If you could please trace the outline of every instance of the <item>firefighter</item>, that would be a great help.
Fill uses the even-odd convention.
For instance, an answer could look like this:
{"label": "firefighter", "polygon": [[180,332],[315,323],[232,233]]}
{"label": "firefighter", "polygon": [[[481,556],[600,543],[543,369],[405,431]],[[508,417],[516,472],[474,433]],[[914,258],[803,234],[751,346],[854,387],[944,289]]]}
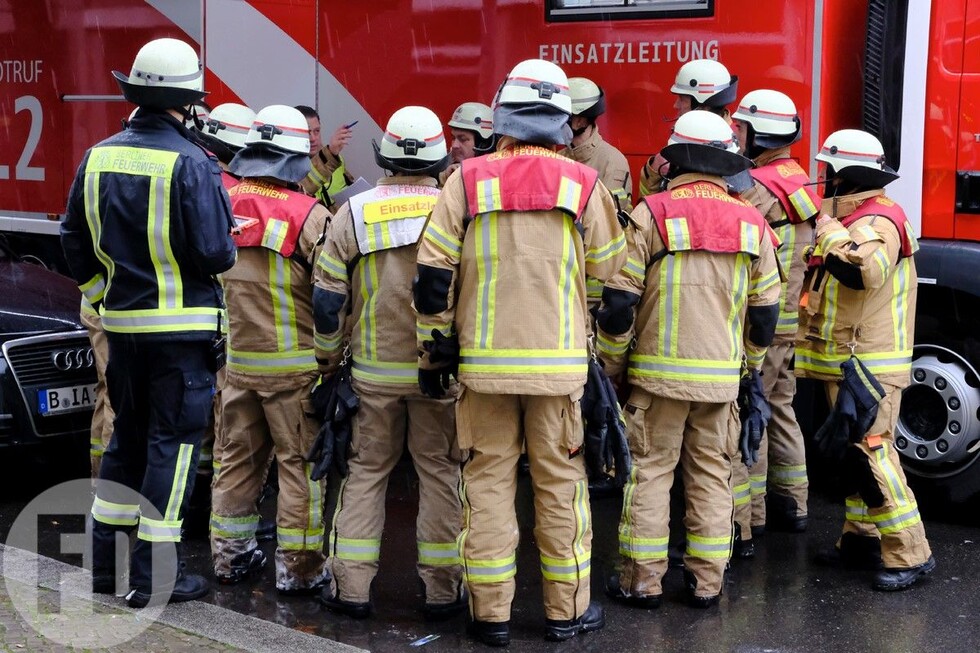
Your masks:
{"label": "firefighter", "polygon": [[604,627],[601,605],[590,602],[591,517],[582,452],[583,434],[580,403],[587,372],[585,273],[604,281],[622,267],[626,259],[626,239],[617,221],[615,202],[592,169],[556,154],[552,147],[570,142],[568,119],[571,109],[567,77],[557,65],[541,60],[526,60],[513,67],[495,99],[494,125],[501,138],[494,154],[466,160],[441,193],[420,244],[414,304],[418,317],[421,388],[428,394],[439,394],[453,372],[462,386],[456,408],[459,447],[470,452],[463,468],[464,527],[459,539],[465,577],[471,597],[471,635],[487,645],[502,646],[509,642],[509,620],[515,584],[518,525],[514,507],[518,456],[526,443],[536,507],[535,539],[540,552],[547,639],[558,641]]}
{"label": "firefighter", "polygon": [[936,568],[913,493],[908,487],[894,443],[902,390],[910,381],[917,279],[913,255],[918,246],[912,227],[900,206],[885,195],[883,187],[899,176],[885,164],[882,145],[872,134],[847,128],[829,135],[815,159],[826,166],[826,183],[822,213],[816,224],[816,246],[810,257],[805,310],[801,311],[795,368],[797,376],[825,381],[833,404],[841,377],[840,365],[855,355],[887,392],[878,407],[876,419],[864,438],[848,447],[843,469],[855,492],[847,498],[843,534],[834,548],[818,560],[878,569],[872,587],[884,591],[905,589]]}
{"label": "firefighter", "polygon": [[621,574],[608,580],[607,594],[630,606],[654,608],[660,605],[663,576],[668,567],[669,495],[676,466],[681,465],[687,508],[684,519],[687,543],[684,559],[689,605],[702,609],[718,603],[733,539],[730,475],[739,435],[739,422],[733,403],[739,393],[740,373],[759,369],[775,328],[781,282],[775,256],[775,237],[759,212],[748,203],[728,195],[723,177],[747,169],[752,163],[740,155],[728,123],[710,112],[697,111],[682,115],[661,155],[671,164],[667,191],[646,197],[631,215],[640,232],[625,268],[606,284],[598,319],[598,348],[610,377],[626,369],[633,388],[625,408],[634,469],[624,491],[624,502],[619,531],[620,551],[625,559]]}
{"label": "firefighter", "polygon": [[447,124],[450,128],[452,139],[450,150],[451,164],[440,175],[440,185],[444,185],[449,176],[458,168],[460,163],[466,159],[487,154],[494,150],[497,138],[493,129],[493,113],[491,107],[478,102],[465,102],[457,107]]}
{"label": "firefighter", "polygon": [[589,166],[598,171],[600,179],[616,200],[619,209],[628,212],[632,210],[631,194],[632,184],[627,161],[624,155],[616,148],[604,140],[600,134],[596,122],[597,118],[606,112],[606,98],[601,87],[591,80],[583,77],[573,77],[568,79],[572,103],[572,115],[569,122],[573,135],[571,144],[560,153],[578,162]]}
{"label": "firefighter", "polygon": [[235,239],[240,251],[235,266],[222,276],[228,303],[228,370],[222,395],[221,470],[213,486],[211,540],[215,575],[221,584],[236,584],[261,569],[266,560],[255,539],[259,518],[256,506],[267,472],[272,452],[278,461],[280,488],[277,513],[276,588],[281,595],[317,593],[328,576],[323,555],[322,484],[311,480],[305,458],[318,428],[309,396],[319,374],[314,352],[311,261],[314,245],[324,231],[329,213],[316,199],[299,192],[298,184],[309,172],[307,123],[300,111],[284,105],[272,105],[259,111],[245,140],[245,146],[230,163],[230,172],[243,180],[229,191],[237,224]]}
{"label": "firefighter", "polygon": [[[150,41],[137,52],[130,74],[113,71],[126,99],[140,107],[128,128],[91,148],[83,158],[71,190],[61,238],[66,257],[84,295],[101,315],[109,346],[107,381],[110,402],[116,412],[113,437],[103,456],[100,478],[116,484],[98,483],[93,508],[93,592],[112,593],[116,588],[116,531],[137,532],[130,563],[128,604],[142,608],[152,600],[186,601],[201,597],[209,591],[204,577],[183,573],[175,545],[180,543],[184,509],[191,494],[201,439],[208,423],[217,361],[212,355],[212,344],[221,325],[222,291],[212,276],[230,268],[236,257],[230,234],[232,219],[228,198],[218,179],[218,166],[192,139],[182,121],[188,114],[188,106],[204,97],[202,68],[194,49],[182,41],[167,38]],[[116,491],[120,484],[141,493],[143,505],[136,505]]]}
{"label": "firefighter", "polygon": [[[737,461],[734,466],[736,522],[739,535],[733,555],[750,558],[754,552],[753,535],[761,534],[767,528],[802,533],[807,527],[807,495],[808,485],[803,437],[792,404],[797,387],[792,366],[798,322],[798,299],[801,293],[805,268],[801,254],[813,241],[813,222],[819,210],[820,198],[809,182],[808,175],[790,155],[790,146],[799,140],[802,134],[801,123],[794,103],[788,96],[775,90],[761,89],[750,92],[741,100],[733,117],[742,153],[754,161],[752,188],[739,195],[754,206],[765,216],[781,243],[777,256],[786,279],[781,289],[780,308],[775,337],[767,352],[762,368],[764,392],[773,413],[760,448],[758,462],[748,469]],[[767,518],[766,501],[771,507]],[[767,472],[769,488],[767,499]]]}
{"label": "firefighter", "polygon": [[341,152],[353,136],[352,125],[340,125],[331,136],[330,142],[324,145],[321,139],[321,127],[319,113],[311,107],[304,105],[295,106],[305,117],[310,135],[309,154],[311,161],[311,169],[301,183],[304,192],[317,198],[327,207],[335,210],[331,196],[340,192],[353,183],[354,179],[347,169]]}
{"label": "firefighter", "polygon": [[[709,59],[701,59],[688,62],[680,68],[670,91],[676,96],[673,106],[677,118],[692,110],[706,110],[720,116],[730,123],[730,113],[728,106],[736,101],[738,77],[732,76],[724,65],[717,61]],[[647,162],[641,171],[639,185],[640,196],[644,196],[661,191],[664,177],[666,162],[661,155],[653,155]]]}
{"label": "firefighter", "polygon": [[[326,373],[335,372],[342,350],[343,333],[351,332],[353,388],[361,403],[354,421],[349,473],[341,487],[328,545],[333,582],[321,595],[321,602],[330,609],[357,618],[367,617],[371,610],[370,588],[378,569],[388,479],[407,442],[419,480],[419,510],[417,520],[418,571],[425,587],[424,615],[429,621],[449,618],[466,608],[455,541],[460,529],[461,505],[458,490],[460,460],[455,441],[454,397],[429,398],[419,390],[415,318],[410,308],[416,246],[428,215],[438,196],[437,177],[449,163],[443,127],[437,116],[427,108],[409,105],[393,113],[375,153],[377,164],[392,175],[381,178],[375,189],[353,196],[335,217],[317,263],[314,306],[320,357],[330,361]],[[344,324],[349,311],[351,324]]]}

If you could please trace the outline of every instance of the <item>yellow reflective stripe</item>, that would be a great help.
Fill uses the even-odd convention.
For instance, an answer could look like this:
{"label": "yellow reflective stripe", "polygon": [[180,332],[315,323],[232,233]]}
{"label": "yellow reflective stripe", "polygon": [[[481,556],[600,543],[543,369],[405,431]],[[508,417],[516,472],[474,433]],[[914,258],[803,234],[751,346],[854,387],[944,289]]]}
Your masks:
{"label": "yellow reflective stripe", "polygon": [[156,542],[181,542],[181,520],[155,520],[141,514],[137,531],[137,538],[145,541]]}
{"label": "yellow reflective stripe", "polygon": [[623,340],[621,343],[611,339],[602,332],[600,330],[597,334],[597,348],[599,352],[615,356],[620,355],[626,352],[629,346],[629,340]]}
{"label": "yellow reflective stripe", "polygon": [[903,259],[898,264],[893,280],[894,298],[892,304],[892,311],[895,348],[900,351],[909,348],[908,333],[909,294],[910,290],[909,277],[910,259]]}
{"label": "yellow reflective stripe", "polygon": [[640,280],[645,280],[646,270],[643,264],[638,260],[629,256],[622,270],[624,272],[628,275]]}
{"label": "yellow reflective stripe", "polygon": [[693,557],[705,559],[729,558],[732,539],[730,535],[718,537],[709,537],[701,536],[688,532],[686,554]]}
{"label": "yellow reflective stripe", "polygon": [[[541,556],[542,571],[547,579],[554,580],[573,580],[586,578],[590,574],[591,552],[584,547],[584,535],[591,530],[591,517],[588,496],[587,481],[583,479],[576,483],[573,498],[573,511],[575,518],[576,534],[572,547],[574,558],[566,561]],[[574,567],[570,571],[567,567],[569,563]]]}
{"label": "yellow reflective stripe", "polygon": [[500,194],[500,183],[499,178],[492,178],[477,182],[477,214],[482,214],[494,211],[498,211],[502,209],[502,204]]}
{"label": "yellow reflective stripe", "polygon": [[326,353],[330,353],[338,349],[341,343],[343,334],[339,332],[333,336],[324,335],[314,331],[314,344],[316,349]]}
{"label": "yellow reflective stripe", "polygon": [[299,333],[295,309],[295,303],[292,291],[292,278],[291,266],[287,259],[276,253],[269,251],[269,288],[273,312],[276,317],[275,324],[277,339],[277,346],[280,351],[290,351],[295,349],[299,342]]}
{"label": "yellow reflective stripe", "polygon": [[[908,371],[911,367],[911,350],[889,352],[861,353],[857,355],[870,373],[874,375]],[[795,366],[799,369],[825,374],[840,376],[840,364],[846,361],[850,357],[850,353],[840,354],[815,352],[807,349],[797,349]]]}
{"label": "yellow reflective stripe", "polygon": [[735,264],[730,313],[728,319],[732,357],[738,357],[743,350],[743,334],[744,308],[747,301],[747,295],[751,279],[751,260],[748,254],[740,253],[735,255]]}
{"label": "yellow reflective stripe", "polygon": [[229,370],[250,373],[271,373],[304,372],[315,370],[317,366],[314,349],[307,349],[276,352],[243,352],[229,347],[227,351]]}
{"label": "yellow reflective stripe", "polygon": [[626,240],[624,232],[619,232],[616,237],[600,248],[592,248],[587,251],[585,259],[587,263],[600,263],[616,256],[626,249]]}
{"label": "yellow reflective stripe", "polygon": [[685,255],[679,253],[667,256],[660,268],[660,285],[658,331],[658,344],[657,351],[665,356],[672,356],[676,354],[680,309],[680,279]]}
{"label": "yellow reflective stripe", "polygon": [[767,479],[766,475],[749,475],[749,482],[751,490],[751,495],[754,497],[758,495],[765,494],[766,490]]}
{"label": "yellow reflective stripe", "polygon": [[472,372],[523,373],[541,374],[546,373],[563,373],[586,372],[588,360],[586,350],[582,349],[556,350],[535,350],[503,349],[497,350],[461,349],[460,371]]}
{"label": "yellow reflective stripe", "polygon": [[741,484],[734,486],[732,491],[734,503],[735,506],[746,505],[751,501],[751,486],[749,482],[746,482]]}
{"label": "yellow reflective stripe", "polygon": [[746,365],[751,368],[760,368],[764,361],[766,354],[766,350],[764,349],[752,350],[746,349],[745,354]]}
{"label": "yellow reflective stripe", "polygon": [[887,278],[888,274],[888,269],[889,263],[887,255],[883,249],[879,248],[874,251],[872,257],[873,261],[877,264],[883,280]]}
{"label": "yellow reflective stripe", "polygon": [[921,516],[915,504],[911,504],[886,513],[876,514],[870,515],[870,521],[874,524],[881,534],[890,534],[899,532],[921,522]]}
{"label": "yellow reflective stripe", "polygon": [[788,196],[788,198],[791,204],[801,218],[807,220],[811,218],[819,212],[819,208],[814,203],[810,195],[806,192],[805,188],[801,188]]}
{"label": "yellow reflective stripe", "polygon": [[694,359],[677,358],[651,355],[632,355],[630,359],[630,374],[642,377],[727,383],[738,382],[741,361]]}
{"label": "yellow reflective stripe", "polygon": [[132,526],[137,524],[139,520],[140,506],[135,504],[121,504],[107,501],[96,496],[91,510],[91,514],[95,520],[105,524],[121,526]]}
{"label": "yellow reflective stripe", "polygon": [[418,375],[418,365],[416,361],[410,362],[387,362],[376,360],[366,360],[358,356],[354,356],[352,370],[352,376],[357,379],[365,381],[371,381],[383,383],[406,384],[412,384],[417,383]]}
{"label": "yellow reflective stripe", "polygon": [[486,559],[480,560],[464,557],[465,577],[468,583],[492,583],[504,581],[515,576],[516,572],[516,555],[511,555],[500,559]]}
{"label": "yellow reflective stripe", "polygon": [[453,332],[453,324],[433,324],[417,321],[416,328],[417,341],[420,346],[424,342],[433,340],[432,331],[435,330],[447,337],[451,336]]}
{"label": "yellow reflective stripe", "polygon": [[158,306],[162,308],[180,308],[183,304],[182,281],[179,267],[171,245],[170,204],[170,178],[169,177],[154,177],[150,182],[149,204],[147,229],[148,249],[157,279],[158,293]]}
{"label": "yellow reflective stripe", "polygon": [[436,246],[451,258],[454,262],[458,262],[462,248],[462,242],[432,222],[428,222],[423,238]]}
{"label": "yellow reflective stripe", "polygon": [[474,341],[482,350],[491,346],[495,318],[496,272],[495,267],[498,262],[497,241],[497,226],[498,215],[493,212],[477,217],[479,225],[474,234],[474,242],[477,261],[477,289],[475,323],[476,327],[476,336]]}
{"label": "yellow reflective stripe", "polygon": [[[832,276],[827,277],[823,294],[823,304],[824,322],[821,335],[823,340],[829,343],[833,343],[833,332],[835,324],[838,307],[839,283],[836,278]],[[829,347],[833,345],[828,344]]]}
{"label": "yellow reflective stripe", "polygon": [[764,276],[760,279],[751,281],[749,291],[749,296],[756,296],[761,294],[780,282],[778,269],[774,268],[771,272]]}
{"label": "yellow reflective stripe", "polygon": [[164,519],[168,521],[177,521],[186,487],[188,473],[190,469],[194,451],[193,444],[180,444],[177,457],[170,495],[164,514]]}
{"label": "yellow reflective stripe", "polygon": [[417,541],[418,551],[418,560],[419,564],[435,566],[448,566],[461,564],[461,559],[459,554],[458,545],[456,541],[445,543],[437,543]]}
{"label": "yellow reflective stripe", "polygon": [[101,231],[102,227],[99,200],[100,174],[96,172],[92,173],[86,168],[83,193],[86,221],[92,240],[94,252],[96,257],[108,271],[108,276],[106,284],[106,294],[111,284],[115,269],[113,260],[105,253],[101,246]]}
{"label": "yellow reflective stripe", "polygon": [[326,273],[335,278],[346,283],[349,278],[346,266],[343,262],[330,256],[324,248],[320,253],[317,260],[317,266]]}
{"label": "yellow reflective stripe", "polygon": [[866,505],[862,500],[847,498],[845,504],[845,519],[849,521],[861,523],[871,523],[872,519],[868,513],[868,509]]}
{"label": "yellow reflective stripe", "polygon": [[771,465],[768,472],[769,478],[779,485],[789,485],[806,483],[808,480],[806,465]]}
{"label": "yellow reflective stripe", "polygon": [[277,531],[278,546],[282,549],[287,550],[309,550],[316,551],[322,549],[324,529],[322,527],[309,529],[292,529],[279,527]]}
{"label": "yellow reflective stripe", "polygon": [[883,442],[881,447],[875,453],[876,462],[884,477],[888,486],[892,498],[897,505],[902,506],[911,503],[905,490],[904,485],[900,479],[898,474],[888,455],[889,443]]}
{"label": "yellow reflective stripe", "polygon": [[879,235],[871,225],[863,225],[856,230],[857,235],[863,236],[864,242],[875,241],[882,241],[883,239],[880,234]]}
{"label": "yellow reflective stripe", "polygon": [[586,276],[586,286],[587,296],[589,300],[601,299],[604,287],[604,283],[600,280],[590,276]]}
{"label": "yellow reflective stripe", "polygon": [[656,538],[642,538],[629,536],[621,532],[619,536],[619,552],[625,557],[637,560],[649,560],[666,559],[668,556],[668,537]]}
{"label": "yellow reflective stripe", "polygon": [[310,172],[308,173],[307,178],[313,182],[317,186],[323,186],[327,180],[326,178],[319,173],[315,166],[311,166]]}
{"label": "yellow reflective stripe", "polygon": [[567,177],[562,176],[556,200],[556,206],[562,208],[576,216],[578,215],[578,208],[582,190],[582,185]]}
{"label": "yellow reflective stripe", "polygon": [[195,308],[167,309],[104,310],[102,317],[103,328],[107,331],[122,333],[147,333],[181,331],[214,331],[217,326],[218,315],[221,314],[221,309],[210,307],[193,307]]}
{"label": "yellow reflective stripe", "polygon": [[821,246],[821,251],[825,254],[829,252],[837,246],[842,243],[850,240],[850,234],[845,230],[837,230],[822,238],[820,242]]}
{"label": "yellow reflective stripe", "polygon": [[210,522],[210,531],[212,535],[221,537],[227,539],[250,539],[254,537],[258,527],[259,517],[258,513],[241,517],[230,517],[219,515],[212,511]]}
{"label": "yellow reflective stripe", "polygon": [[572,237],[573,224],[570,218],[566,217],[563,226],[562,259],[559,274],[559,282],[557,286],[558,322],[557,346],[566,350],[571,348],[575,336],[573,315],[575,307],[575,300],[576,288],[575,281],[578,275],[578,265],[575,245],[575,241]]}
{"label": "yellow reflective stripe", "polygon": [[[792,224],[787,224],[775,231],[782,244],[778,249],[776,253],[779,264],[787,279],[791,278],[795,267],[802,264],[795,255],[796,246],[798,235],[796,226]],[[795,333],[798,323],[798,298],[792,298],[788,296],[789,283],[783,283],[781,288],[779,302],[780,312],[775,333]]]}
{"label": "yellow reflective stripe", "polygon": [[90,439],[90,455],[94,457],[99,457],[103,455],[105,448],[102,443],[100,439]]}
{"label": "yellow reflective stripe", "polygon": [[918,240],[915,234],[911,222],[906,221],[904,225],[905,231],[910,244],[912,253],[916,253],[920,248]]}
{"label": "yellow reflective stripe", "polygon": [[97,303],[104,297],[106,288],[105,280],[102,274],[98,273],[87,282],[78,287],[83,294],[85,299],[91,304]]}
{"label": "yellow reflective stripe", "polygon": [[746,222],[740,222],[740,232],[741,252],[755,256],[759,255],[760,249],[760,240],[761,230],[759,226]]}
{"label": "yellow reflective stripe", "polygon": [[670,252],[686,251],[691,249],[691,244],[688,224],[685,217],[678,217],[665,220],[665,228],[668,239],[667,247]]}
{"label": "yellow reflective stripe", "polygon": [[263,247],[267,248],[276,252],[280,251],[285,241],[288,230],[288,222],[271,218],[266,223],[261,243]]}
{"label": "yellow reflective stripe", "polygon": [[362,299],[362,308],[358,323],[360,328],[362,354],[365,359],[373,359],[377,350],[376,331],[377,333],[376,315],[378,274],[375,255],[370,255],[358,266],[360,277],[360,288]]}

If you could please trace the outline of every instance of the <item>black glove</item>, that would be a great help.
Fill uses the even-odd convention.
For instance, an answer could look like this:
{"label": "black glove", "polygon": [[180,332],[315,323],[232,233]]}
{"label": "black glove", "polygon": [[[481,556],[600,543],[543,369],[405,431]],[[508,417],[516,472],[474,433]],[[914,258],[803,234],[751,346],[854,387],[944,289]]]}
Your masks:
{"label": "black glove", "polygon": [[452,383],[450,368],[429,369],[429,370],[420,368],[418,374],[418,381],[421,392],[425,395],[434,398],[442,398]]}
{"label": "black glove", "polygon": [[862,440],[871,428],[877,416],[879,403],[885,396],[885,390],[874,376],[857,357],[852,356],[840,366],[842,371],[843,378],[840,384],[839,401],[844,398],[849,403],[847,416],[851,422],[849,437],[850,442],[858,443]]}
{"label": "black glove", "polygon": [[431,333],[433,340],[424,342],[423,347],[429,354],[429,359],[432,364],[441,364],[440,367],[446,368],[455,375],[458,370],[460,347],[456,336],[448,337],[444,335],[437,329],[433,329]]}
{"label": "black glove", "polygon": [[631,459],[626,434],[625,424],[612,383],[605,374],[597,360],[591,360],[589,364],[587,381],[581,404],[585,426],[585,460],[589,477],[594,478],[614,470],[616,487],[622,488],[628,479],[631,471]]}
{"label": "black glove", "polygon": [[324,421],[318,432],[316,440],[313,447],[307,457],[307,461],[315,463],[311,471],[311,480],[318,481],[327,475],[333,462],[334,454],[334,443],[333,424],[329,421]]}
{"label": "black glove", "polygon": [[349,472],[348,462],[350,455],[350,449],[352,434],[353,419],[359,408],[359,397],[354,393],[350,382],[339,384],[337,395],[338,397],[332,422],[334,426],[333,431],[334,439],[333,458],[334,466],[341,477],[346,477]]}
{"label": "black glove", "polygon": [[315,463],[311,472],[311,479],[317,481],[326,476],[332,465],[342,476],[346,476],[349,470],[347,464],[349,456],[352,431],[352,420],[359,407],[359,399],[353,391],[351,383],[351,370],[349,365],[343,365],[331,378],[315,387],[311,396],[315,410],[319,411],[318,402],[323,408],[323,423],[306,458],[307,462]]}
{"label": "black glove", "polygon": [[741,422],[740,445],[743,463],[748,467],[758,462],[758,453],[764,432],[771,417],[771,410],[769,404],[764,395],[761,376],[758,370],[753,369],[746,375],[742,376],[739,386],[738,402]]}

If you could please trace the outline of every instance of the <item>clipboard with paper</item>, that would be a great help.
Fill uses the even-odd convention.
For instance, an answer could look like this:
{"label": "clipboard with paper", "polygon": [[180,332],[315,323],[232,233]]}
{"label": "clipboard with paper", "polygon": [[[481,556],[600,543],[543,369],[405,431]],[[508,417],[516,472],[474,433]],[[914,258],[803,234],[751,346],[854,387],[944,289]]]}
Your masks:
{"label": "clipboard with paper", "polygon": [[337,193],[329,197],[335,206],[341,206],[347,202],[351,197],[369,190],[375,186],[368,182],[362,177],[358,177],[353,183]]}

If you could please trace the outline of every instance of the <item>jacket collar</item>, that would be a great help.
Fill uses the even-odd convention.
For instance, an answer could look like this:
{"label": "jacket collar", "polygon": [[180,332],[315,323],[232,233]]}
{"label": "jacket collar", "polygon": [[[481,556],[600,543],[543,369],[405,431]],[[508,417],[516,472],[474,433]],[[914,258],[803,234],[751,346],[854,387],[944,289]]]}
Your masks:
{"label": "jacket collar", "polygon": [[790,155],[790,146],[767,150],[753,160],[757,168],[758,167],[762,167],[776,160],[791,158]]}
{"label": "jacket collar", "polygon": [[839,220],[845,218],[856,210],[862,204],[869,199],[884,194],[884,189],[876,189],[868,191],[840,196],[833,198],[825,198],[822,203],[820,212],[828,214]]}
{"label": "jacket collar", "polygon": [[727,193],[727,185],[723,177],[698,173],[684,173],[669,181],[667,186],[667,190],[671,190],[679,186],[701,181],[711,183],[718,186]]}
{"label": "jacket collar", "polygon": [[438,180],[430,176],[424,175],[393,175],[383,177],[378,180],[377,186],[396,185],[412,185],[438,187]]}

